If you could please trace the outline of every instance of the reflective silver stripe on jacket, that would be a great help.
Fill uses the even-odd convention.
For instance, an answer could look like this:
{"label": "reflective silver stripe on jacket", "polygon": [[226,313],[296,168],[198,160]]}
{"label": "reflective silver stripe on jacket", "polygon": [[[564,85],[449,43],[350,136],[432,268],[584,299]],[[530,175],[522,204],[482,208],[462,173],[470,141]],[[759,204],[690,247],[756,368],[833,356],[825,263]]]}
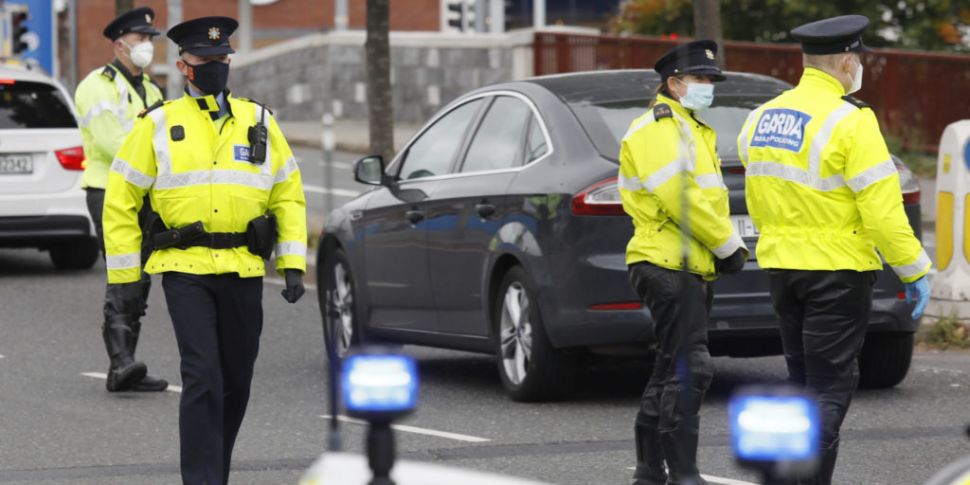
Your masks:
{"label": "reflective silver stripe on jacket", "polygon": [[746,177],[756,177],[760,176],[778,178],[787,181],[807,186],[822,191],[829,191],[838,189],[846,185],[842,176],[837,174],[824,179],[801,168],[783,164],[778,162],[768,161],[749,162],[746,171]]}
{"label": "reflective silver stripe on jacket", "polygon": [[262,190],[270,190],[274,184],[272,176],[262,173],[253,173],[234,170],[205,170],[172,174],[157,177],[154,188],[158,190],[182,188],[214,184],[226,184],[246,186]]}
{"label": "reflective silver stripe on jacket", "polygon": [[848,115],[857,110],[856,106],[848,102],[844,102],[841,105],[827,116],[822,126],[813,138],[809,153],[809,159],[808,172],[818,177],[820,176],[821,164],[821,155],[825,148],[830,142],[834,131],[837,124]]}
{"label": "reflective silver stripe on jacket", "polygon": [[306,244],[299,242],[288,241],[290,242],[281,242],[276,245],[275,250],[277,257],[288,256],[297,256],[305,258],[306,257],[307,249]]}
{"label": "reflective silver stripe on jacket", "polygon": [[151,188],[156,179],[148,175],[133,167],[127,162],[119,158],[115,158],[111,165],[110,170],[123,176],[126,181],[143,189],[147,189]]}
{"label": "reflective silver stripe on jacket", "polygon": [[632,191],[645,190],[649,192],[654,192],[661,186],[683,170],[684,171],[685,159],[675,159],[659,170],[655,172],[642,181],[636,177],[626,177],[622,175],[618,175],[618,187],[622,189]]}
{"label": "reflective silver stripe on jacket", "polygon": [[168,176],[172,173],[172,166],[170,154],[169,136],[166,119],[166,115],[164,107],[157,108],[149,113],[154,123],[153,144],[156,157],[158,179]]}
{"label": "reflective silver stripe on jacket", "polygon": [[625,140],[635,133],[655,120],[652,110],[639,122],[635,125],[630,127],[622,139]]}
{"label": "reflective silver stripe on jacket", "polygon": [[719,259],[726,259],[739,249],[747,249],[742,239],[736,230],[732,230],[732,234],[726,242],[720,246],[712,250],[712,253]]}
{"label": "reflective silver stripe on jacket", "polygon": [[295,158],[290,157],[278,171],[274,179],[274,184],[282,183],[289,179],[292,174],[300,170]]}
{"label": "reflective silver stripe on jacket", "polygon": [[124,130],[127,132],[133,128],[134,121],[133,119],[129,119],[128,114],[129,105],[128,98],[129,93],[127,84],[122,74],[118,73],[113,79],[119,94],[119,98],[116,110],[119,122]]}
{"label": "reflective silver stripe on jacket", "polygon": [[139,252],[132,253],[117,255],[106,255],[105,260],[106,266],[108,270],[121,270],[133,268],[137,268],[141,266],[140,261],[141,256]]}
{"label": "reflective silver stripe on jacket", "polygon": [[757,108],[750,113],[742,127],[739,146],[739,158],[747,164],[748,158],[748,151],[750,131],[752,127],[756,125],[758,119],[763,111],[763,105]]}
{"label": "reflective silver stripe on jacket", "polygon": [[888,160],[869,168],[852,178],[847,180],[847,183],[854,192],[859,192],[881,180],[887,177],[897,173],[896,166],[892,160]]}
{"label": "reflective silver stripe on jacket", "polygon": [[103,113],[107,111],[117,116],[117,109],[116,105],[108,101],[102,101],[92,106],[91,106],[86,115],[79,120],[80,127],[87,127],[92,121]]}
{"label": "reflective silver stripe on jacket", "polygon": [[695,180],[699,187],[703,189],[714,188],[721,188],[726,189],[726,187],[721,176],[716,173],[708,173],[710,174],[696,175]]}
{"label": "reflective silver stripe on jacket", "polygon": [[922,249],[920,255],[914,263],[902,266],[891,266],[895,273],[901,278],[911,278],[923,272],[931,262],[924,248]]}

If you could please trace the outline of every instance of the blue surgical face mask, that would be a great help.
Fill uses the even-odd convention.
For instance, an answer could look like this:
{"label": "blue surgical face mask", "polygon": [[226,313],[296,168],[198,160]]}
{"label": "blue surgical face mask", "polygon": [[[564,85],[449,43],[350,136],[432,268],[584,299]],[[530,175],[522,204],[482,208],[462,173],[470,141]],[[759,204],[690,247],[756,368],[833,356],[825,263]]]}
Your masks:
{"label": "blue surgical face mask", "polygon": [[678,79],[679,81],[687,86],[687,93],[681,97],[680,102],[687,109],[697,111],[704,110],[710,107],[714,99],[714,84],[691,83]]}

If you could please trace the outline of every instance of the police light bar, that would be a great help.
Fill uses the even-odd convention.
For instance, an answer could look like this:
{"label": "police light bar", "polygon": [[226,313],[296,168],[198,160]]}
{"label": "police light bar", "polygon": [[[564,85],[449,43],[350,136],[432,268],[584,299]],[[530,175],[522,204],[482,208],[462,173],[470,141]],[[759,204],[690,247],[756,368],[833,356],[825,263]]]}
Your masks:
{"label": "police light bar", "polygon": [[795,478],[812,474],[817,465],[821,423],[817,406],[813,398],[789,386],[771,388],[765,387],[744,389],[732,397],[728,407],[729,426],[733,451],[740,464],[745,467],[758,470],[775,478]]}
{"label": "police light bar", "polygon": [[349,355],[343,363],[342,394],[344,407],[351,416],[372,421],[389,421],[409,413],[416,408],[419,381],[416,363],[413,358],[402,354],[369,352]]}

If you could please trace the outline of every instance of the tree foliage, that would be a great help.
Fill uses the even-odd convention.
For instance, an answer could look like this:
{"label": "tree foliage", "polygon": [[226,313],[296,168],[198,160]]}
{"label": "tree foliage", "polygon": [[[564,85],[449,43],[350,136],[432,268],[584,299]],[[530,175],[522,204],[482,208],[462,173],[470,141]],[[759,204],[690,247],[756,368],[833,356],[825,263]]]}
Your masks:
{"label": "tree foliage", "polygon": [[[841,0],[837,2],[798,0],[720,0],[724,35],[725,39],[764,42],[778,42],[793,41],[788,32],[794,27],[815,20],[846,14],[859,14],[867,16],[873,22],[864,34],[864,41],[870,46],[970,52],[970,4],[965,0]],[[693,12],[691,0],[626,0],[611,25],[613,31],[619,33],[686,36],[692,34]]]}

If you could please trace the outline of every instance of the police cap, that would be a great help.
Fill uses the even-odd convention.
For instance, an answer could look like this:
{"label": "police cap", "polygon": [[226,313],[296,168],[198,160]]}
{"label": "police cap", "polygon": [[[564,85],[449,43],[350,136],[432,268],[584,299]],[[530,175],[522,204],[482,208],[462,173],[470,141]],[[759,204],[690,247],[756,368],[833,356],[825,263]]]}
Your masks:
{"label": "police cap", "polygon": [[155,15],[154,11],[150,8],[146,7],[141,7],[125,12],[108,24],[103,31],[103,35],[113,41],[128,33],[144,33],[153,36],[161,34],[152,25]]}
{"label": "police cap", "polygon": [[673,48],[656,61],[654,68],[661,76],[662,81],[666,81],[670,76],[684,74],[710,76],[715,81],[723,81],[725,78],[716,64],[715,58],[718,48],[716,43],[711,40],[696,40]]}
{"label": "police cap", "polygon": [[863,43],[861,36],[862,31],[869,25],[869,19],[861,15],[845,15],[808,23],[791,30],[791,35],[801,42],[802,49],[805,54],[816,55],[824,55],[851,52],[869,52],[869,50]]}
{"label": "police cap", "polygon": [[229,54],[236,52],[230,46],[229,38],[238,26],[238,22],[232,18],[220,16],[212,16],[194,19],[183,22],[171,28],[166,35],[178,45],[180,54],[187,52],[199,56],[207,56]]}

